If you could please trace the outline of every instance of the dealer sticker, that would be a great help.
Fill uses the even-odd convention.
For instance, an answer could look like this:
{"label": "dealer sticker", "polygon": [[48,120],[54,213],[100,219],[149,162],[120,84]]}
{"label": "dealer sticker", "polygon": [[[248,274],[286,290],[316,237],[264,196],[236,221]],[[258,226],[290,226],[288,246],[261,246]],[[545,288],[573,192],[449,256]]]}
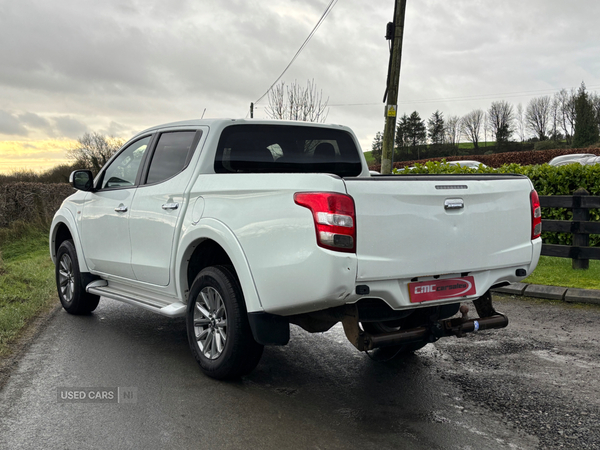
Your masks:
{"label": "dealer sticker", "polygon": [[456,298],[468,296],[476,294],[475,280],[471,275],[466,277],[455,278],[449,279],[435,280],[413,283],[409,283],[410,303],[419,303],[429,301]]}

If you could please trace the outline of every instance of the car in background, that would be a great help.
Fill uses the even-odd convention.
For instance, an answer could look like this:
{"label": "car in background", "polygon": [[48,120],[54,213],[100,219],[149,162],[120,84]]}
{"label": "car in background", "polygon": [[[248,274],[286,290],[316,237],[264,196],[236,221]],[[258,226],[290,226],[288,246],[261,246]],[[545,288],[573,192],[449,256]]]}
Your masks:
{"label": "car in background", "polygon": [[452,161],[448,162],[449,165],[454,166],[458,166],[470,168],[474,169],[478,169],[480,166],[485,167],[483,168],[489,167],[484,164],[474,160],[462,160],[458,161]]}
{"label": "car in background", "polygon": [[569,164],[578,163],[582,165],[595,164],[600,161],[600,157],[598,157],[594,154],[568,154],[555,157],[549,163],[549,165],[557,167]]}

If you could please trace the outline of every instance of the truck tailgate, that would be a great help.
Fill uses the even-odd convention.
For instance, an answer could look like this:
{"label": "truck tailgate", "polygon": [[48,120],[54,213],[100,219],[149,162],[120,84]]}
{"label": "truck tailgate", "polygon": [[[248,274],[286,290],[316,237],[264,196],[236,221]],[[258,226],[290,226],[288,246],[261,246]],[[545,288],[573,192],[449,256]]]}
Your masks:
{"label": "truck tailgate", "polygon": [[517,175],[486,175],[433,175],[391,176],[345,179],[347,191],[355,200],[356,216],[358,273],[356,281],[396,279],[462,273],[506,267],[530,263],[532,258],[530,193],[533,188],[529,178]]}

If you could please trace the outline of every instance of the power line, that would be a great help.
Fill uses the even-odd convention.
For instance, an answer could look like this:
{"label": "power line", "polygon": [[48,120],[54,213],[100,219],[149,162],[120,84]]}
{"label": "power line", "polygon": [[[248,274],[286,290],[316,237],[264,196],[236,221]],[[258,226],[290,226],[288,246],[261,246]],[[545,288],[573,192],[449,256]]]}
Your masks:
{"label": "power line", "polygon": [[294,56],[279,76],[259,99],[254,102],[256,104],[265,97],[272,88],[276,85],[296,59],[306,46],[326,18],[335,6],[339,0],[331,0],[329,4],[319,20],[311,32],[300,47]]}
{"label": "power line", "polygon": [[[480,100],[494,98],[502,96],[511,97],[525,96],[537,93],[547,93],[558,92],[563,89],[567,89],[568,88],[560,88],[556,89],[535,90],[504,93],[488,94],[482,94],[474,96],[451,97],[415,100],[410,100],[398,102],[398,104],[406,104],[439,102],[443,101],[450,102],[457,101]],[[384,104],[380,103],[358,103],[336,104],[329,104],[328,107],[355,106],[381,106]],[[586,89],[600,88],[599,84],[594,86],[586,86]],[[568,89],[575,89],[577,88],[572,87]]]}

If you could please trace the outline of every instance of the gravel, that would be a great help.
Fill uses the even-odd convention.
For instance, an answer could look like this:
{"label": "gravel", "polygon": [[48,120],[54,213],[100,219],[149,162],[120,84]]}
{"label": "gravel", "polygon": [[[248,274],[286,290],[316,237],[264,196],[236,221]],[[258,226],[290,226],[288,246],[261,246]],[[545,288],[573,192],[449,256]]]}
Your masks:
{"label": "gravel", "polygon": [[508,328],[472,334],[460,339],[444,339],[437,342],[427,355],[437,361],[432,366],[440,377],[459,386],[466,401],[471,402],[474,408],[485,408],[515,432],[531,434],[539,438],[539,448],[566,448],[593,449],[600,448],[600,431],[598,427],[600,416],[600,362],[599,339],[600,307],[593,305],[576,305],[555,301],[511,297],[494,294],[494,304],[496,309],[505,313],[510,321]]}

